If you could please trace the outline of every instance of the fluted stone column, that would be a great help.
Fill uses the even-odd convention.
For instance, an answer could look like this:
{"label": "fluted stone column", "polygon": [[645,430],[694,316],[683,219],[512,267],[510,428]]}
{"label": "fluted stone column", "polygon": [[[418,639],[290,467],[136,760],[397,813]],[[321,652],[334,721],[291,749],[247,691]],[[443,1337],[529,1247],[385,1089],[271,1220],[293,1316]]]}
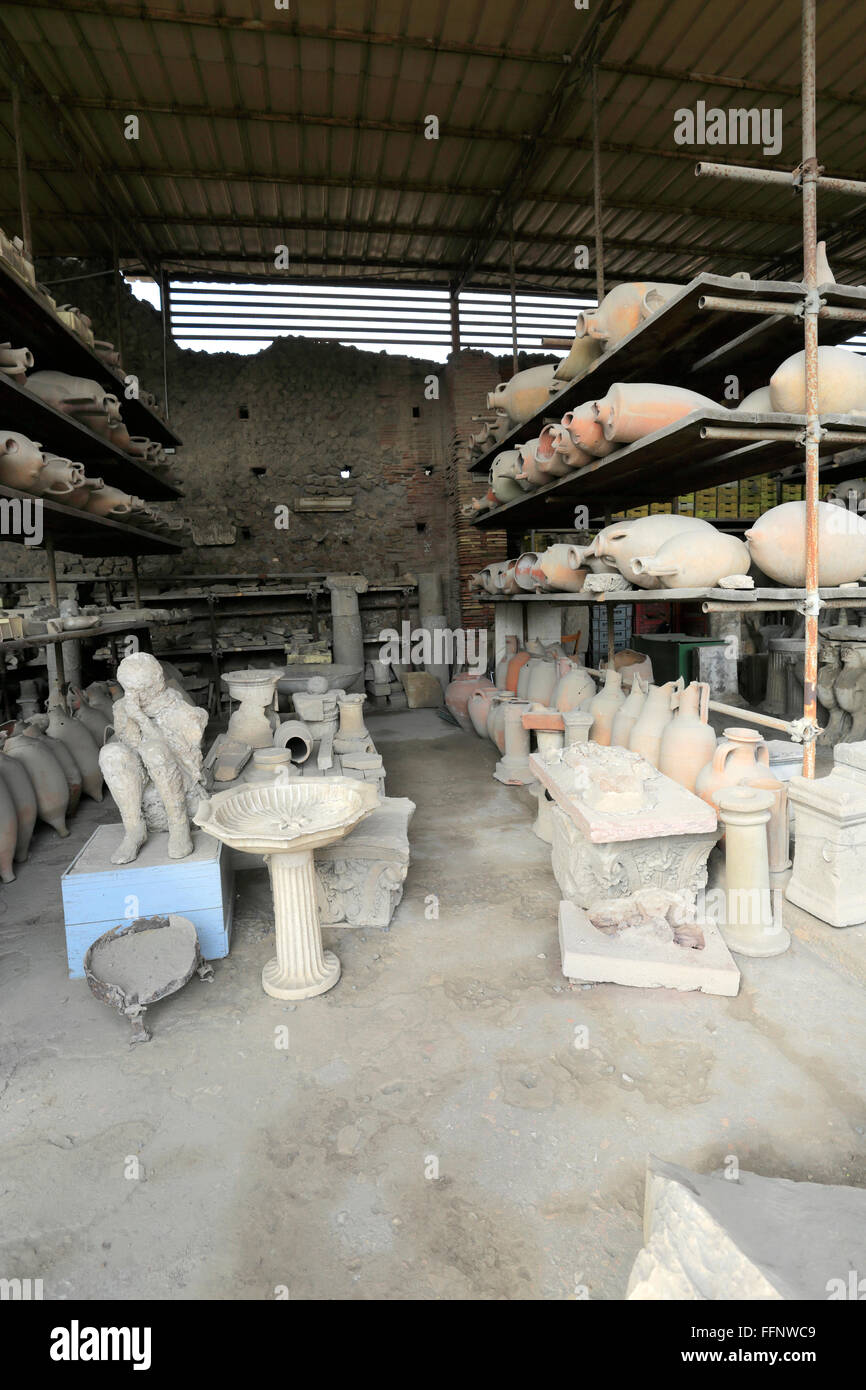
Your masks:
{"label": "fluted stone column", "polygon": [[323,950],[318,911],[313,850],[291,853],[277,853],[267,856],[273,896],[276,943],[276,956],[269,960],[262,970],[262,985],[267,995],[284,1000],[301,1000],[324,993],[336,984],[342,971],[338,957],[331,951]]}

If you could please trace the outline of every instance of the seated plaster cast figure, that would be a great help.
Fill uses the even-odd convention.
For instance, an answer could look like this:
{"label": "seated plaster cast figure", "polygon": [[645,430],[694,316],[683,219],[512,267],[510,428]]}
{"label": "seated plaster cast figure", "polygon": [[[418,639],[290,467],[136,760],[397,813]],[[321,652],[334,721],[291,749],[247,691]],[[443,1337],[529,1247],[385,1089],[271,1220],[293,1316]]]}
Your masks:
{"label": "seated plaster cast figure", "polygon": [[187,856],[194,850],[188,821],[206,792],[201,778],[202,756],[200,743],[207,721],[207,711],[187,703],[177,691],[166,687],[164,672],[157,658],[145,652],[123,658],[116,673],[125,695],[114,704],[114,736],[99,752],[99,762],[106,782],[119,809],[126,834],[110,861],[115,864],[133,862],[147,839],[148,830],[168,830],[168,856],[176,860]]}

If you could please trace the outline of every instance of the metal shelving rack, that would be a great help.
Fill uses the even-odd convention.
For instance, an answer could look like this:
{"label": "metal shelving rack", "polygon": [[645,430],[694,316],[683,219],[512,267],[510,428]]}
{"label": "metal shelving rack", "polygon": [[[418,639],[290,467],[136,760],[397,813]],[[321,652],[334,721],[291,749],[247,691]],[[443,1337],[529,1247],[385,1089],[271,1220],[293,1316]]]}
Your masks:
{"label": "metal shelving rack", "polygon": [[[816,92],[816,0],[802,0],[801,30],[802,160],[792,174],[743,166],[698,162],[696,175],[783,187],[802,194],[803,283],[698,277],[555,399],[559,415],[583,402],[587,383],[598,397],[616,380],[649,379],[704,390],[708,377],[736,367],[742,393],[766,383],[766,363],[805,349],[805,416],[703,417],[697,414],[518,500],[481,514],[471,523],[482,529],[536,526],[561,527],[576,503],[592,497],[609,511],[698,489],[682,485],[684,458],[697,447],[703,486],[774,471],[798,444],[804,451],[806,519],[806,586],[800,590],[746,591],[679,591],[703,602],[705,611],[754,611],[757,602],[771,602],[774,609],[792,609],[805,615],[803,775],[814,778],[817,719],[818,615],[827,600],[841,591],[818,590],[818,514],[820,457],[863,442],[863,433],[846,418],[819,416],[818,331],[821,320],[825,345],[848,337],[847,324],[866,321],[866,289],[818,283],[817,190],[865,197],[866,183],[823,176],[817,157]],[[471,465],[472,471],[486,471],[496,454],[532,437],[551,416],[548,407]],[[677,590],[607,594],[604,603],[676,602]],[[507,625],[498,616],[508,603],[520,608],[522,626],[533,609],[531,596],[497,602],[497,644]],[[866,589],[833,600],[835,606],[863,607]],[[592,601],[589,595],[550,595],[556,605]],[[625,499],[618,490],[623,462],[631,479]],[[829,477],[852,476],[841,458]],[[603,297],[603,262],[598,256],[599,300]],[[757,322],[742,332],[742,315],[757,317]],[[646,470],[664,464],[664,474],[653,479]],[[671,333],[682,334],[671,349]]]}

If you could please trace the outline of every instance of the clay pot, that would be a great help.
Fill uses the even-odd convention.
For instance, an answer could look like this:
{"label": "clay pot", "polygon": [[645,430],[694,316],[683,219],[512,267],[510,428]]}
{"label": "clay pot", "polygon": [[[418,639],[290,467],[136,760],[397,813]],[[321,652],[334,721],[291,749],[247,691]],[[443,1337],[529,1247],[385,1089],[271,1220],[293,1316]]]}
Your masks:
{"label": "clay pot", "polygon": [[522,591],[533,592],[537,585],[532,573],[539,563],[539,556],[534,552],[525,552],[517,558],[514,567],[514,577],[518,589]]}
{"label": "clay pot", "polygon": [[505,639],[505,650],[503,656],[496,664],[494,671],[494,682],[497,689],[502,690],[506,688],[507,669],[510,661],[518,653],[518,638],[514,635],[508,635]]}
{"label": "clay pot", "polygon": [[22,491],[33,491],[43,467],[44,460],[39,444],[14,431],[0,432],[0,482],[9,487]]}
{"label": "clay pot", "polygon": [[560,675],[557,662],[542,658],[532,658],[525,669],[530,673],[525,687],[526,693],[524,698],[531,703],[539,704],[546,708],[550,705],[551,697]]}
{"label": "clay pot", "polygon": [[553,591],[579,592],[583,589],[587,571],[580,567],[581,554],[578,548],[567,544],[554,544],[538,556],[538,563],[547,581],[548,587]]}
{"label": "clay pot", "polygon": [[738,412],[745,412],[757,414],[766,414],[773,413],[774,408],[772,404],[770,386],[761,387],[750,393],[740,401],[734,409]]}
{"label": "clay pot", "polygon": [[502,451],[494,460],[489,475],[490,486],[498,502],[505,503],[524,496],[530,485],[526,482],[519,481],[518,476],[522,471],[522,460],[518,449]]}
{"label": "clay pot", "polygon": [[13,802],[17,819],[17,833],[14,857],[18,862],[26,861],[37,816],[37,808],[36,795],[32,781],[23,761],[0,756],[0,780],[4,785]]}
{"label": "clay pot", "polygon": [[120,354],[113,343],[103,340],[95,340],[94,345],[94,351],[105,364],[113,367],[120,368],[121,364]]}
{"label": "clay pot", "polygon": [[85,697],[82,692],[78,692],[79,706],[72,717],[83,725],[99,750],[113,730],[113,712],[109,715],[102,703]]}
{"label": "clay pot", "polygon": [[487,726],[492,699],[496,691],[493,686],[479,686],[470,694],[467,705],[467,710],[470,722],[476,734],[482,738],[487,736]]}
{"label": "clay pot", "polygon": [[634,725],[643,709],[649,684],[637,675],[632,682],[630,691],[624,702],[616,711],[612,724],[610,746],[628,748],[630,738]]}
{"label": "clay pot", "polygon": [[516,578],[516,560],[509,560],[496,576],[497,591],[503,595],[511,597],[521,590]]}
{"label": "clay pot", "polygon": [[487,397],[487,408],[505,411],[510,421],[517,425],[526,423],[547,404],[560,385],[554,378],[554,365],[542,365],[517,372],[508,382],[498,384]]}
{"label": "clay pot", "polygon": [[119,489],[109,486],[104,486],[100,489],[92,489],[87,503],[86,510],[94,514],[117,519],[128,516],[132,509],[132,502],[130,496]]}
{"label": "clay pot", "polygon": [[701,530],[690,530],[667,541],[652,555],[634,557],[631,562],[632,573],[638,583],[642,574],[658,579],[662,588],[701,588],[715,586],[721,578],[730,575],[747,573],[750,565],[750,555],[746,545],[735,537],[718,531],[712,536]]}
{"label": "clay pot", "polygon": [[557,367],[554,376],[556,381],[571,382],[581,376],[593,366],[604,349],[602,342],[595,338],[585,335],[580,337],[576,336],[568,354]]}
{"label": "clay pot", "polygon": [[699,518],[661,513],[630,519],[607,527],[597,535],[593,544],[593,552],[615,566],[625,578],[639,587],[650,589],[661,587],[661,579],[646,573],[645,567],[640,574],[634,573],[631,562],[639,555],[644,561],[669,540],[690,531],[702,531],[707,537],[716,534],[714,527]]}
{"label": "clay pot", "polygon": [[487,736],[504,755],[504,744],[505,714],[508,704],[514,701],[516,697],[511,691],[506,692],[494,692],[491,696],[487,726]]}
{"label": "clay pot", "polygon": [[490,688],[492,692],[496,689],[487,676],[480,676],[476,673],[466,672],[455,676],[445,690],[444,701],[447,708],[462,729],[466,732],[472,731],[472,724],[468,712],[468,702],[471,695],[481,689]]}
{"label": "clay pot", "polygon": [[660,749],[663,733],[673,717],[674,696],[682,689],[682,678],[659,686],[649,686],[644,704],[630,734],[628,748],[646,758],[655,768],[659,766]]}
{"label": "clay pot", "polygon": [[647,686],[653,685],[653,671],[651,659],[645,654],[631,649],[625,648],[615,653],[613,660],[614,668],[620,671],[623,689],[627,691],[631,689],[634,679],[639,676]]}
{"label": "clay pot", "polygon": [[561,476],[585,466],[592,461],[593,455],[575,443],[566,427],[562,423],[545,426],[544,442],[545,448],[548,443],[552,444],[557,462],[555,469],[556,475]]}
{"label": "clay pot", "polygon": [[73,494],[82,492],[85,476],[83,465],[52,454],[45,454],[43,468],[32,486],[33,491],[40,495],[71,505]]}
{"label": "clay pot", "polygon": [[709,684],[693,681],[680,695],[676,713],[663,732],[658,765],[660,771],[694,793],[697,777],[714,756],[717,741],[715,732],[708,723]]}
{"label": "clay pot", "polygon": [[[770,578],[786,586],[804,587],[806,575],[805,532],[806,505],[803,500],[781,504],[763,514],[745,534],[751,559]],[[819,585],[828,587],[855,581],[866,573],[866,522],[855,513],[831,504],[818,502],[818,525]]]}
{"label": "clay pot", "polygon": [[731,727],[723,730],[723,740],[718,745],[712,758],[697,775],[694,789],[696,794],[718,810],[717,793],[724,788],[742,784],[750,785],[757,780],[770,778],[769,753],[766,743],[756,730],[742,727]]}
{"label": "clay pot", "polygon": [[100,418],[106,421],[112,418],[120,420],[119,402],[97,382],[91,379],[76,377],[57,371],[39,371],[31,374],[27,379],[26,388],[59,411],[80,418],[92,428],[92,420]]}
{"label": "clay pot", "polygon": [[60,706],[51,705],[48,712],[49,718],[47,732],[49,737],[65,745],[73,757],[80,771],[83,791],[93,800],[101,802],[103,798],[103,776],[99,765],[97,741],[82,721],[69,716]]}
{"label": "clay pot", "polygon": [[613,384],[604,398],[593,403],[594,412],[606,439],[618,445],[630,444],[672,424],[697,410],[719,412],[723,409],[707,397],[687,389],[668,385],[629,382]]}
{"label": "clay pot", "polygon": [[496,686],[516,695],[521,672],[531,659],[531,654],[527,651],[521,650],[515,652],[509,659],[504,683],[504,687],[500,687],[498,681]]}
{"label": "clay pot", "polygon": [[585,705],[593,698],[596,692],[595,682],[585,668],[567,658],[559,658],[557,664],[558,677],[550,698],[550,707],[559,712],[569,712]]}
{"label": "clay pot", "polygon": [[54,828],[61,837],[66,837],[69,833],[65,820],[70,798],[66,776],[60,763],[50,747],[45,747],[51,740],[40,741],[19,733],[8,739],[2,750],[2,755],[18,760],[25,766],[34,788],[39,818]]}
{"label": "clay pot", "polygon": [[617,446],[605,438],[601,424],[596,416],[593,402],[586,402],[576,409],[565,413],[562,417],[561,424],[569,435],[574,445],[592,458],[605,457],[614,451]]}
{"label": "clay pot", "polygon": [[621,687],[620,673],[610,666],[606,671],[603,686],[586,707],[593,718],[589,740],[605,746],[610,745],[614,717],[625,700]]}
{"label": "clay pot", "polygon": [[[824,414],[866,413],[866,362],[856,353],[834,346],[818,346],[818,371],[819,381],[818,402],[819,412]],[[771,377],[769,387],[773,411],[802,414],[806,411],[805,390],[805,354],[801,351],[786,359]]]}
{"label": "clay pot", "polygon": [[597,308],[582,311],[578,314],[575,331],[578,338],[587,336],[598,340],[606,352],[622,341],[675,294],[681,286],[663,282],[642,282],[618,285],[608,293]]}
{"label": "clay pot", "polygon": [[539,441],[537,438],[516,446],[521,462],[520,468],[516,475],[516,480],[531,489],[541,486],[548,482],[550,478],[536,458],[536,451]]}
{"label": "clay pot", "polygon": [[47,746],[62,768],[67,784],[69,795],[67,815],[71,816],[78,809],[83,789],[83,775],[75,757],[68,746],[59,740],[51,739],[45,730],[48,721],[46,716],[38,715],[24,728],[24,736]]}
{"label": "clay pot", "polygon": [[0,370],[21,385],[26,385],[26,371],[34,366],[33,354],[27,347],[13,348],[9,342],[0,344]]}
{"label": "clay pot", "polygon": [[101,478],[89,478],[85,476],[80,486],[74,487],[72,492],[62,500],[69,506],[75,507],[87,511],[92,493],[105,489],[105,481]]}

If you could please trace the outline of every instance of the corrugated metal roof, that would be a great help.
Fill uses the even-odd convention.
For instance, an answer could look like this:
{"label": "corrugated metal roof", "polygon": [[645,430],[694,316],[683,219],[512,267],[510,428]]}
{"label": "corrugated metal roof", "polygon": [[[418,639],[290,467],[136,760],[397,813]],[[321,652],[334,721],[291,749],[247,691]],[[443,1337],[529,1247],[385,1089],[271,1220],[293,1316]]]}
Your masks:
{"label": "corrugated metal roof", "polygon": [[[574,269],[574,247],[593,240],[590,59],[598,55],[606,277],[684,280],[702,270],[792,274],[800,263],[800,211],[797,199],[757,185],[726,186],[693,177],[698,157],[792,169],[799,161],[799,0],[595,0],[583,11],[563,0],[491,1],[291,0],[291,8],[232,0],[216,9],[204,0],[161,0],[155,5],[98,0],[1,0],[0,28],[7,82],[16,71],[21,82],[35,249],[40,254],[90,255],[111,245],[111,214],[115,215],[121,256],[196,274],[274,274],[275,246],[289,246],[291,276],[446,283],[464,278],[476,288],[508,285],[508,218],[513,219],[517,279],[521,287],[576,292],[594,287],[593,271]],[[819,156],[828,171],[864,179],[866,12],[837,0],[821,0],[818,15]],[[701,100],[718,107],[764,107],[781,111],[784,144],[770,159],[755,148],[675,144],[675,112]],[[865,280],[866,237],[858,204],[821,194],[820,221],[840,280]],[[0,226],[17,231],[15,161],[8,84],[0,129]],[[138,139],[123,136],[128,115],[139,117]],[[425,139],[425,120],[438,117],[439,139]]]}

